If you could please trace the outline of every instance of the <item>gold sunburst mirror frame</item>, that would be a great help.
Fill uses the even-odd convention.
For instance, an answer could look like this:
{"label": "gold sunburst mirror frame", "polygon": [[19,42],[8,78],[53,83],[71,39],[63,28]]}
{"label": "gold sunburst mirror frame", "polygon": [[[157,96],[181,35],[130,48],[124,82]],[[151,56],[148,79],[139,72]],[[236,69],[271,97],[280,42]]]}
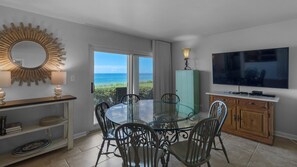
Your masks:
{"label": "gold sunburst mirror frame", "polygon": [[[11,71],[11,75],[12,83],[19,82],[20,87],[23,83],[27,83],[29,87],[33,81],[37,86],[39,81],[46,83],[46,79],[50,79],[51,75],[51,71],[59,71],[64,64],[63,62],[67,59],[64,57],[66,53],[61,46],[62,44],[58,42],[58,38],[54,38],[52,33],[48,34],[46,29],[41,30],[39,26],[33,28],[31,24],[29,24],[26,26],[21,22],[19,26],[15,26],[12,22],[10,27],[3,25],[4,30],[0,31],[0,70],[5,71]],[[25,67],[14,62],[14,60],[12,57],[12,48],[18,43],[23,41],[29,41],[34,42],[42,46],[45,52],[46,56],[44,61],[40,65],[31,68]]]}

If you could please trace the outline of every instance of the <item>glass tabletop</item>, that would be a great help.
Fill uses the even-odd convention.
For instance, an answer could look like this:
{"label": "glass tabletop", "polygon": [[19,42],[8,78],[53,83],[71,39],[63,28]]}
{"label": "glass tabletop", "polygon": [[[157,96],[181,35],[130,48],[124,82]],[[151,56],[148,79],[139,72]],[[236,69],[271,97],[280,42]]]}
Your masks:
{"label": "glass tabletop", "polygon": [[121,124],[133,122],[141,123],[146,124],[150,126],[156,130],[164,130],[164,129],[168,130],[179,129],[190,128],[195,125],[198,121],[203,118],[198,115],[194,115],[194,110],[187,106],[179,103],[175,104],[171,103],[165,103],[160,101],[148,100],[141,100],[136,103],[126,104],[121,103],[113,106],[108,109],[106,113],[106,117],[111,121],[117,124]]}

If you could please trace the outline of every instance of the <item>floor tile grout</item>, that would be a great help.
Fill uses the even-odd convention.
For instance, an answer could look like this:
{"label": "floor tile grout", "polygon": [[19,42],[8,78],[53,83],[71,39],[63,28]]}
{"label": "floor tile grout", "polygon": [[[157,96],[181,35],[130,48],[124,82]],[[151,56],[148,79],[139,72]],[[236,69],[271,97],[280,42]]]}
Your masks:
{"label": "floor tile grout", "polygon": [[247,167],[250,165],[252,157],[253,157],[255,153],[258,149],[259,145],[259,143],[257,143],[257,145],[250,157],[248,163],[247,162]]}

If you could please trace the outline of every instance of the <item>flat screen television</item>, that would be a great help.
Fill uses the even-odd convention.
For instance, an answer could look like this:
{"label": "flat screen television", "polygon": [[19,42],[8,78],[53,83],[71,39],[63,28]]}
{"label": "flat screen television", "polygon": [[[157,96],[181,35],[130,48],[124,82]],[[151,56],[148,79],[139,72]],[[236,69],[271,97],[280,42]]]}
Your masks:
{"label": "flat screen television", "polygon": [[212,54],[213,79],[213,83],[217,84],[236,85],[243,86],[268,87],[275,88],[288,88],[288,82],[289,48],[287,47],[285,48],[279,48],[256,50],[221,53],[216,53]]}

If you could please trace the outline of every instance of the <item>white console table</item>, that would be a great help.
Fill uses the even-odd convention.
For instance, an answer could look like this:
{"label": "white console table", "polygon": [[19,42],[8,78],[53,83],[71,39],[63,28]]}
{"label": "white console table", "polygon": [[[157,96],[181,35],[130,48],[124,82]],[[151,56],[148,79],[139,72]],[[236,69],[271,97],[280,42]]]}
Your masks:
{"label": "white console table", "polygon": [[50,145],[43,149],[35,153],[25,156],[15,156],[10,153],[12,152],[4,153],[0,153],[0,166],[6,166],[26,159],[42,154],[67,146],[69,149],[73,148],[73,106],[73,101],[77,98],[70,95],[65,95],[60,98],[48,97],[31,99],[27,99],[11,101],[7,101],[5,105],[0,105],[0,116],[3,111],[10,112],[15,112],[13,110],[33,107],[50,105],[59,104],[64,104],[64,116],[63,114],[64,119],[60,122],[56,124],[47,126],[32,125],[28,126],[23,126],[21,132],[0,136],[0,142],[4,139],[15,137],[21,135],[39,131],[46,130],[50,129],[55,127],[64,126],[64,131],[63,137],[51,141]]}

